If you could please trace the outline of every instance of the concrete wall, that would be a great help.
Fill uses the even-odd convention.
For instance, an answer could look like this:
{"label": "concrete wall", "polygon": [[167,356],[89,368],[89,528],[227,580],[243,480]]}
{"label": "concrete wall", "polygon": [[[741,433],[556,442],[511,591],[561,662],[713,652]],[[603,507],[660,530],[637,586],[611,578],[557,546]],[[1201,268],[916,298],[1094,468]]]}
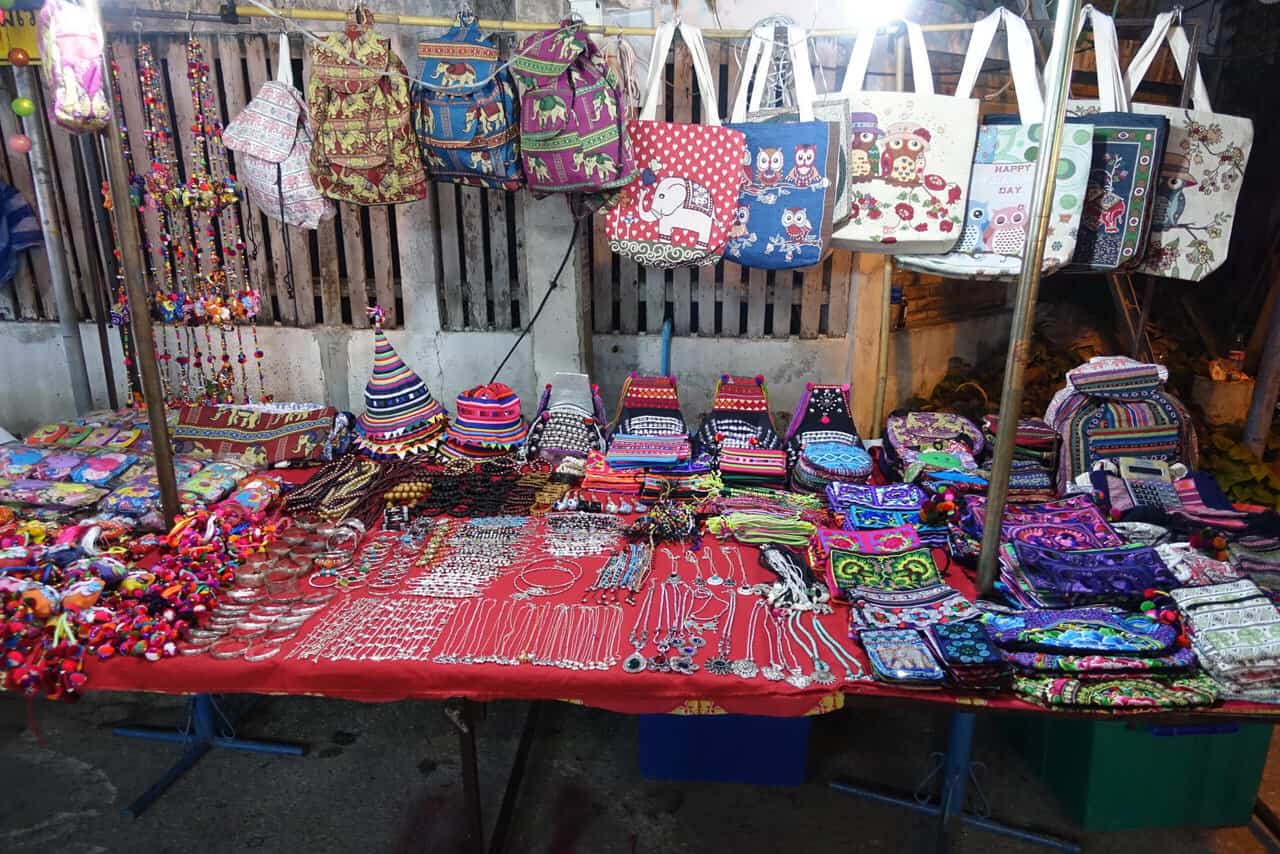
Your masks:
{"label": "concrete wall", "polygon": [[[774,411],[790,412],[807,382],[851,382],[857,411],[874,393],[874,364],[852,364],[849,339],[755,340],[679,337],[673,339],[672,367],[680,382],[686,418],[694,425],[708,409],[716,378],[723,372],[762,373],[767,377]],[[263,364],[268,393],[280,400],[323,401],[358,411],[372,364],[373,335],[370,331],[331,327],[305,329],[266,327],[258,330],[266,355]],[[64,354],[56,323],[4,323],[0,325],[0,426],[19,434],[47,421],[75,415]],[[892,333],[886,409],[891,410],[914,394],[926,395],[944,374],[952,355],[975,362],[985,358],[1002,358],[1008,331],[1007,313],[949,324]],[[421,332],[417,323],[409,329],[387,332],[404,361],[420,374],[433,393],[450,409],[459,391],[487,380],[515,339],[515,333]],[[654,373],[660,369],[661,341],[657,335],[593,335],[593,375],[611,412],[628,371]],[[553,354],[539,360],[551,341],[571,340],[574,331],[549,324],[522,343],[499,377],[519,391],[530,415],[540,389],[554,371],[574,367]],[[81,324],[95,407],[106,407],[107,397],[96,326]],[[119,339],[111,332],[117,386],[122,401],[126,393]],[[545,313],[538,326],[554,319]]]}

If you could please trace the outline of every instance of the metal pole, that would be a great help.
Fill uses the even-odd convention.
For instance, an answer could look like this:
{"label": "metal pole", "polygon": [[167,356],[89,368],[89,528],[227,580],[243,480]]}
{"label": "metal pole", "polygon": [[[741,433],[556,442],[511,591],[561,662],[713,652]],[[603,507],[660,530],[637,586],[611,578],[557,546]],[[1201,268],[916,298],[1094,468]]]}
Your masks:
{"label": "metal pole", "polygon": [[[106,138],[108,178],[120,243],[120,260],[124,270],[127,296],[133,329],[134,351],[148,414],[163,511],[167,520],[172,521],[180,512],[166,417],[165,404],[155,351],[138,219],[130,209],[130,186],[122,148],[118,117],[114,110]],[[108,103],[114,103],[114,81],[104,58],[103,80],[104,94]],[[83,5],[90,14],[102,20],[98,0],[85,0]]]}
{"label": "metal pole", "polygon": [[1018,420],[1021,409],[1024,375],[1032,331],[1047,230],[1051,214],[1056,172],[1061,147],[1074,52],[1072,48],[1079,11],[1079,0],[1060,1],[1056,13],[1053,43],[1047,68],[1045,116],[1043,120],[1044,142],[1037,159],[1031,209],[1033,213],[1027,251],[1023,256],[1011,328],[1011,338],[1007,354],[992,472],[988,490],[978,574],[980,592],[989,592],[997,576],[997,562],[1004,505],[1007,497]]}
{"label": "metal pole", "polygon": [[[885,415],[885,402],[887,387],[890,335],[890,318],[892,310],[892,286],[894,263],[892,256],[884,256],[882,285],[883,289],[880,307],[880,321],[877,354],[876,388],[873,408],[872,431],[871,435],[876,438],[883,434]],[[896,90],[902,92],[905,86],[905,56],[906,42],[904,33],[895,38],[895,55],[896,65],[895,74]]]}
{"label": "metal pole", "polygon": [[[92,398],[79,326],[79,314],[72,291],[63,238],[58,216],[57,195],[54,188],[49,157],[50,145],[45,133],[44,118],[37,112],[23,119],[24,130],[31,141],[29,157],[34,183],[39,220],[43,234],[44,250],[48,260],[52,288],[75,407],[78,415],[92,409]],[[15,69],[17,95],[40,104],[35,77],[37,70],[31,66]]]}
{"label": "metal pole", "polygon": [[101,176],[94,136],[78,135],[77,140],[83,166],[83,180],[77,180],[78,201],[82,208],[90,212],[95,224],[96,241],[98,249],[95,281],[91,289],[97,309],[97,324],[109,405],[113,410],[119,407],[110,347],[109,320],[111,296],[110,282],[114,281],[111,265],[106,261],[111,249],[110,230],[105,218],[105,212],[94,197],[101,185]]}

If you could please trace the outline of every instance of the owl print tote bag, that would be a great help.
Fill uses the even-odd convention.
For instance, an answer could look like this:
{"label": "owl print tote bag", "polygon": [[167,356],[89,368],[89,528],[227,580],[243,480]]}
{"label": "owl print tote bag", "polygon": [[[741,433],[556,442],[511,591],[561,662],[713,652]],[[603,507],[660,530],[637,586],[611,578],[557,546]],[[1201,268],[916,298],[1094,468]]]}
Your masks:
{"label": "owl print tote bag", "polygon": [[[900,265],[915,271],[958,277],[984,279],[1017,276],[1027,242],[1036,160],[1041,146],[1044,106],[1031,35],[1023,20],[1002,7],[975,23],[956,92],[972,92],[983,63],[1001,23],[1005,24],[1009,62],[1019,110],[1017,124],[988,124],[980,128],[959,243],[952,251],[942,255],[908,255],[897,258]],[[1092,154],[1092,126],[1071,124],[1064,135],[1058,162],[1053,207],[1042,266],[1044,272],[1052,272],[1070,261],[1074,251]]]}
{"label": "owl print tote bag", "polygon": [[746,139],[741,132],[721,126],[707,53],[699,29],[682,23],[678,28],[689,49],[702,100],[703,125],[658,121],[654,120],[665,80],[666,59],[678,24],[673,22],[660,26],[655,35],[644,102],[639,119],[629,123],[628,130],[636,162],[641,169],[640,180],[629,184],[607,214],[606,229],[612,250],[645,265],[666,268],[713,264],[720,260],[736,213]]}
{"label": "owl print tote bag", "polygon": [[[749,268],[788,269],[809,267],[822,261],[830,248],[830,233],[836,193],[831,177],[838,169],[839,129],[831,123],[813,118],[814,92],[804,90],[805,75],[794,75],[797,86],[795,97],[800,121],[753,121],[748,112],[748,88],[754,78],[751,101],[759,106],[769,73],[774,29],[768,26],[759,28],[752,35],[729,127],[744,134],[746,141],[745,174],[734,223],[724,257]],[[786,28],[791,60],[796,68],[809,63],[806,32],[796,27]],[[769,44],[769,54],[761,54]]]}
{"label": "owl print tote bag", "polygon": [[[1166,117],[1170,123],[1167,147],[1156,178],[1150,232],[1146,253],[1136,271],[1181,280],[1199,281],[1221,265],[1226,257],[1241,184],[1253,139],[1253,123],[1248,119],[1213,112],[1198,64],[1190,70],[1192,88],[1191,109],[1150,104],[1131,103],[1133,112]],[[1168,43],[1179,71],[1187,78],[1190,46],[1183,28],[1173,24],[1174,12],[1159,14],[1151,34],[1135,55],[1126,73],[1126,92],[1132,98],[1164,41]]]}
{"label": "owl print tote bag", "polygon": [[1078,124],[1093,125],[1093,151],[1089,178],[1073,261],[1066,269],[1072,272],[1103,272],[1133,268],[1143,259],[1151,223],[1155,182],[1167,142],[1169,122],[1165,116],[1141,115],[1130,111],[1128,95],[1119,65],[1117,38],[1113,19],[1088,5],[1082,9],[1078,33],[1088,21],[1093,28],[1099,101],[1068,101],[1067,129]]}
{"label": "owl print tote bag", "polygon": [[876,34],[875,27],[859,30],[841,91],[850,104],[850,149],[848,153],[850,212],[848,221],[832,235],[835,247],[854,251],[886,253],[945,253],[952,249],[960,239],[978,124],[978,101],[970,97],[936,95],[923,33],[915,23],[905,22],[915,91],[911,93],[862,90]]}

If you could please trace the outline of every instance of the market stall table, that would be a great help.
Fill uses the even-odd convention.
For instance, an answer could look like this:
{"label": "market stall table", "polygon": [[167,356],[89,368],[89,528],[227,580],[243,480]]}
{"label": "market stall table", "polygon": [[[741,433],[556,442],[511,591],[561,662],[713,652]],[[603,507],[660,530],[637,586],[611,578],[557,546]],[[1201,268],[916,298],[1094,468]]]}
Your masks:
{"label": "market stall table", "polygon": [[[305,695],[373,702],[441,699],[460,734],[469,832],[477,851],[483,838],[475,757],[475,704],[498,700],[535,701],[561,700],[628,714],[739,714],[781,716],[822,714],[843,708],[847,703],[876,701],[949,706],[955,710],[937,806],[923,805],[860,786],[833,784],[843,791],[932,813],[938,817],[939,849],[959,821],[1065,850],[1075,850],[1074,844],[962,813],[976,711],[1112,716],[1131,712],[1047,709],[1006,694],[904,688],[870,680],[846,681],[839,663],[832,663],[836,684],[797,688],[786,682],[708,673],[705,668],[689,674],[623,671],[621,664],[633,646],[627,639],[642,603],[623,604],[613,665],[605,669],[566,669],[552,665],[439,663],[434,659],[451,640],[447,629],[414,660],[330,660],[319,654],[303,659],[300,644],[344,608],[379,614],[375,609],[422,606],[442,600],[406,595],[404,582],[388,596],[363,586],[340,590],[268,659],[253,661],[190,654],[153,663],[129,658],[90,665],[90,689],[198,695],[193,714],[206,742],[216,736],[209,712],[210,694]],[[1280,707],[1230,701],[1218,707],[1157,711],[1162,720],[1275,719]],[[580,604],[595,595],[582,593],[608,556],[577,557],[583,575],[561,595],[523,599],[540,607]],[[707,538],[713,554],[730,557],[720,565],[744,571],[752,584],[770,579],[753,549],[730,543],[724,548]],[[495,834],[495,851],[510,819],[523,762],[534,734],[535,720],[531,711]],[[863,649],[848,639],[847,610],[837,604],[834,613],[820,617],[826,630],[870,672]],[[971,577],[939,551],[934,553],[948,583],[972,598],[974,592]],[[516,593],[517,566],[502,572],[484,593],[485,600],[501,603]],[[731,658],[743,657],[751,627],[751,607],[741,607],[733,624]],[[660,581],[669,570],[668,556],[680,554],[670,544],[655,551],[653,578]],[[757,636],[752,657],[761,664],[767,657]],[[195,764],[188,751],[178,773]],[[734,593],[745,606],[757,597]],[[143,800],[160,795],[164,785],[147,793]],[[690,565],[675,561],[687,577]],[[299,589],[309,589],[305,576]]]}

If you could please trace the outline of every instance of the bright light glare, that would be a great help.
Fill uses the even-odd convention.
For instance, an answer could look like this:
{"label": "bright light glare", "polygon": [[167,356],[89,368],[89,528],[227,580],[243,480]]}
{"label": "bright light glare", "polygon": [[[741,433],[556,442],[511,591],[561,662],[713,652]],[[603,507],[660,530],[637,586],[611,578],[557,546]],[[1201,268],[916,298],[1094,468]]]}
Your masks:
{"label": "bright light glare", "polygon": [[[838,0],[830,5],[823,4],[816,27],[857,27],[878,26],[895,19],[908,18],[913,4],[912,0]],[[836,18],[840,20],[830,20]]]}

